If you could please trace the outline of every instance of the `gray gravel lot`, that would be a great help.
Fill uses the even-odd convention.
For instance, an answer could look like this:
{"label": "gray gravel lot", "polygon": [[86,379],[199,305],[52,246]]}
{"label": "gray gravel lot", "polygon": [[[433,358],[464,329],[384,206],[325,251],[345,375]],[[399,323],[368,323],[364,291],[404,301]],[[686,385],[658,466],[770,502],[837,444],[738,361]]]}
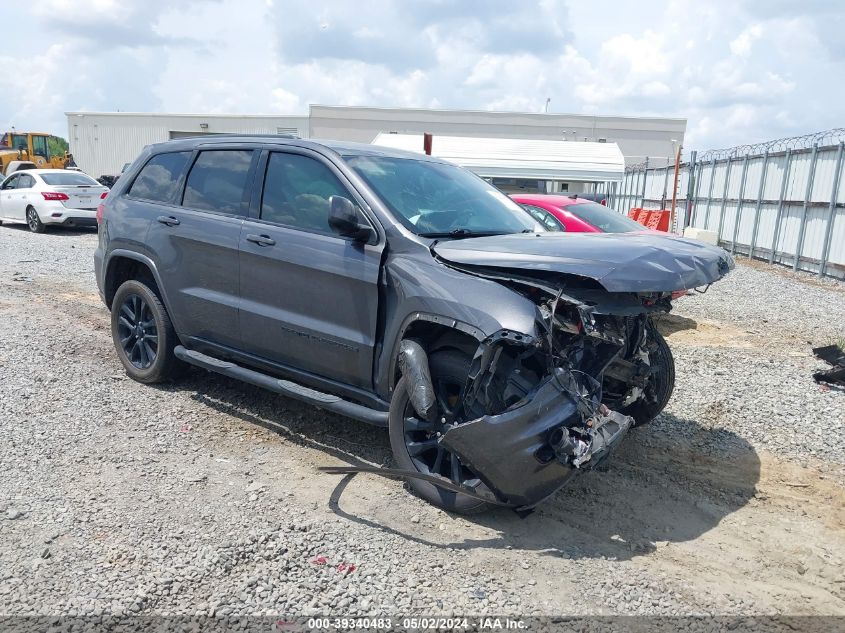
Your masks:
{"label": "gray gravel lot", "polygon": [[579,478],[525,520],[505,510],[470,518],[449,515],[413,497],[400,483],[362,475],[350,480],[318,474],[315,466],[348,462],[390,463],[387,433],[215,375],[194,371],[179,384],[151,387],[128,381],[112,349],[107,312],[97,296],[92,269],[94,233],[54,231],[41,236],[4,225],[0,235],[0,614],[206,614],[215,616],[341,614],[845,614],[845,487],[845,393],[815,384],[810,347],[845,335],[845,286],[744,264],[705,295],[680,299],[675,313],[661,323],[676,356],[679,383],[668,409],[650,426],[633,431],[606,471]]}

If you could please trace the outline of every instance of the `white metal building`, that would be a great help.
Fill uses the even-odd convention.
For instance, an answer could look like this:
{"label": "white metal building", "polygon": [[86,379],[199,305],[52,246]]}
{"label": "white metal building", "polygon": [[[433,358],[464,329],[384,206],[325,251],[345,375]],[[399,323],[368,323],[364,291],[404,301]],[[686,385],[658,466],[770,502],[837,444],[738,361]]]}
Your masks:
{"label": "white metal building", "polygon": [[203,134],[228,133],[272,134],[291,134],[302,137],[308,137],[308,117],[301,116],[190,114],[67,112],[69,150],[80,168],[95,178],[105,174],[118,174],[125,163],[133,161],[145,146],[178,138]]}
{"label": "white metal building", "polygon": [[222,133],[291,133],[301,137],[343,140],[371,143],[381,133],[415,134],[432,133],[435,137],[456,136],[479,138],[505,138],[538,141],[565,141],[572,144],[587,142],[617,144],[627,164],[640,163],[648,156],[653,164],[667,164],[684,137],[686,119],[619,117],[547,113],[532,113],[311,105],[307,116],[268,115],[174,114],[67,112],[70,150],[79,166],[94,176],[118,173],[124,164],[133,160],[145,145],[191,135]]}
{"label": "white metal building", "polygon": [[[622,182],[625,166],[624,157],[616,143],[580,142],[576,143],[557,140],[533,140],[502,138],[488,138],[440,135],[432,138],[431,154],[464,167],[482,177],[489,179],[506,191],[518,191],[521,183],[533,182],[531,188],[546,191],[561,191],[561,185],[567,185],[566,190],[583,191],[592,183]],[[421,153],[425,150],[423,134],[380,133],[372,144]]]}

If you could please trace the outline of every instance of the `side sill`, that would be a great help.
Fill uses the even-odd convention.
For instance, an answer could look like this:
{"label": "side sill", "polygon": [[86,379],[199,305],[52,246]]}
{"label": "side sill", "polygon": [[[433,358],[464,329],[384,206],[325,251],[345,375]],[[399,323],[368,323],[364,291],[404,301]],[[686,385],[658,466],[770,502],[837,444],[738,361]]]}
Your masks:
{"label": "side sill", "polygon": [[294,398],[332,412],[378,426],[388,427],[388,412],[375,410],[347,400],[335,395],[322,392],[303,386],[288,380],[281,379],[238,365],[234,362],[221,360],[179,345],[174,348],[174,354],[182,360],[192,365],[264,388],[284,396]]}

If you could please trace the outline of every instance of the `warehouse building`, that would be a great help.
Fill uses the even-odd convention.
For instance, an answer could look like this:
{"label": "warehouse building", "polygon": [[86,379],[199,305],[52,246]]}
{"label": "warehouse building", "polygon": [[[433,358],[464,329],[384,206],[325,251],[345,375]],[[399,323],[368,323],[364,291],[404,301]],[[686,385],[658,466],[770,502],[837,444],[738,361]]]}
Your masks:
{"label": "warehouse building", "polygon": [[[303,138],[330,139],[372,143],[381,134],[394,134],[403,137],[402,143],[416,143],[424,132],[436,137],[458,137],[479,140],[477,150],[480,155],[497,139],[552,142],[538,145],[553,153],[554,162],[571,164],[582,156],[611,156],[615,163],[620,156],[629,165],[649,159],[652,164],[667,164],[684,138],[686,119],[599,116],[549,113],[533,113],[311,105],[307,116],[267,115],[183,114],[68,112],[68,140],[77,164],[92,176],[119,173],[123,165],[133,160],[145,145],[172,139],[205,134],[238,133],[261,134],[290,134]],[[526,173],[524,178],[514,169],[508,177],[499,176],[497,184],[509,189],[580,191],[621,179],[621,167],[616,165],[612,174],[585,176],[590,170],[574,175],[569,170],[544,174],[545,182]],[[608,148],[596,148],[596,144],[608,144]]]}

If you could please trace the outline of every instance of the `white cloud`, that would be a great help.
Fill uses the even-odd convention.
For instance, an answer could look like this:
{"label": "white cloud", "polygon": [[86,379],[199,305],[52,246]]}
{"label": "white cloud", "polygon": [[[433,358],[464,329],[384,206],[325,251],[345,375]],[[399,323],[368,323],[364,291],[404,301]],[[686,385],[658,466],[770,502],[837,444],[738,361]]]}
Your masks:
{"label": "white cloud", "polygon": [[740,32],[742,33],[730,42],[730,49],[733,54],[739,56],[746,56],[750,53],[752,46],[755,41],[760,39],[763,34],[763,29],[761,25],[756,24]]}
{"label": "white cloud", "polygon": [[[383,0],[357,5],[338,0],[184,0],[42,0],[36,3],[3,7],[17,28],[10,32],[0,58],[0,82],[16,86],[16,99],[0,101],[0,124],[65,131],[64,109],[189,111],[305,114],[309,103],[540,111],[549,97],[552,111],[687,117],[689,121],[686,147],[724,146],[840,125],[839,107],[845,88],[832,79],[843,75],[845,49],[829,36],[842,17],[819,4],[796,5],[766,0],[741,0],[732,4],[678,0],[641,4],[619,2],[583,3],[547,0],[514,3],[509,0],[408,0],[401,3]],[[33,32],[48,45],[33,51],[30,45]]]}

